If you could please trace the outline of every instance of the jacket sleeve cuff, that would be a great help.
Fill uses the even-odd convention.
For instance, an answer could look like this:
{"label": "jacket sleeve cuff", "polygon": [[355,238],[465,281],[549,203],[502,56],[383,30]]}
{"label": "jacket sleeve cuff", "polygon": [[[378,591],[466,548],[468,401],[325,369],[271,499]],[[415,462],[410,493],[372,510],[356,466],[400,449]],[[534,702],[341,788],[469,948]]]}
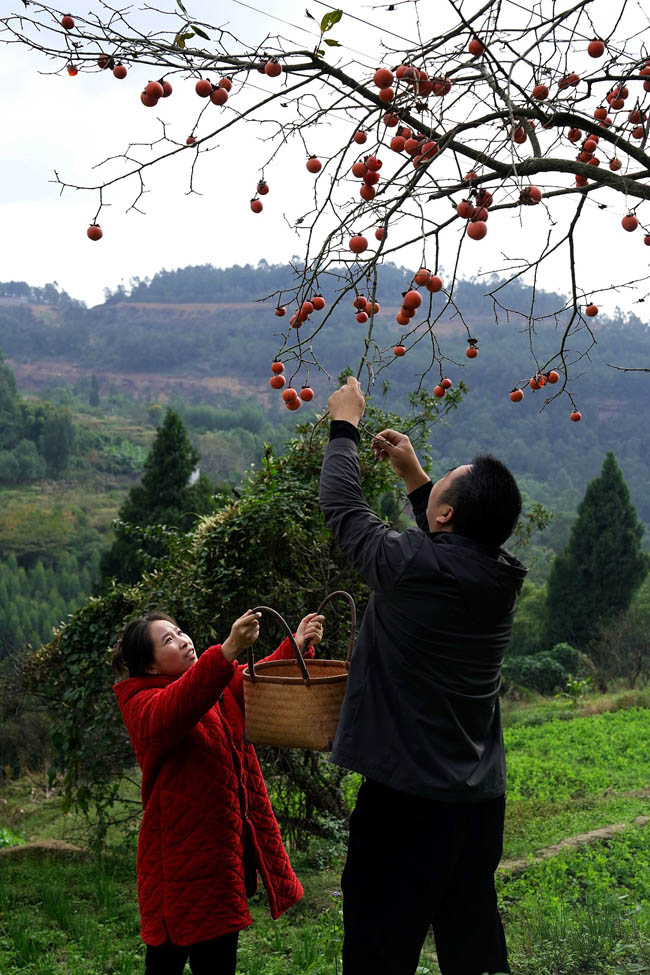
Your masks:
{"label": "jacket sleeve cuff", "polygon": [[332,420],[330,423],[330,440],[341,438],[351,439],[358,445],[360,441],[360,435],[358,429],[350,422],[343,420]]}
{"label": "jacket sleeve cuff", "polygon": [[418,513],[426,508],[431,490],[433,485],[431,480],[417,488],[408,495],[408,499],[415,513]]}
{"label": "jacket sleeve cuff", "polygon": [[425,531],[429,531],[429,527],[426,514],[428,501],[433,485],[431,479],[428,482],[417,488],[408,495],[408,498],[412,508],[416,523],[421,530]]}
{"label": "jacket sleeve cuff", "polygon": [[[288,637],[285,638],[274,653],[267,658],[263,658],[268,660],[277,659],[295,659],[294,652],[290,641]],[[303,653],[303,657],[308,658],[312,658],[315,652],[314,648],[311,644]],[[293,635],[295,639],[295,633]]]}

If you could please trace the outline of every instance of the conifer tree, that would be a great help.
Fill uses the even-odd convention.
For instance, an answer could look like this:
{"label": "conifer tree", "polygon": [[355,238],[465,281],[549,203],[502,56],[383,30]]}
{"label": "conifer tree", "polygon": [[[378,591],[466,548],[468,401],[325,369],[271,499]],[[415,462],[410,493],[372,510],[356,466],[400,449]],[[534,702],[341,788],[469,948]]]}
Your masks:
{"label": "conifer tree", "polygon": [[609,451],[605,458],[601,474],[589,483],[566,547],[553,561],[547,585],[547,636],[550,643],[565,641],[587,652],[596,637],[599,626],[626,610],[649,569],[649,556],[642,550],[641,541],[644,529],[638,518],[622,473],[613,452]]}
{"label": "conifer tree", "polygon": [[155,540],[144,545],[132,532],[133,526],[142,527],[161,525],[189,529],[198,516],[212,511],[212,492],[207,488],[207,479],[201,476],[195,484],[190,485],[190,478],[200,459],[199,453],[192,445],[185,427],[178,413],[168,408],[144,464],[144,472],[140,484],[132,488],[119,512],[120,523],[115,530],[115,541],[102,557],[100,566],[103,582],[113,579],[122,582],[135,583],[147,566],[147,559],[164,553],[164,546]]}
{"label": "conifer tree", "polygon": [[99,383],[96,375],[94,372],[91,377],[89,395],[89,405],[93,407],[99,406],[100,402]]}
{"label": "conifer tree", "polygon": [[39,449],[47,465],[48,472],[57,477],[65,471],[73,449],[75,440],[75,430],[71,412],[68,408],[63,406],[49,408],[43,423],[39,439]]}
{"label": "conifer tree", "polygon": [[19,400],[14,373],[5,361],[4,354],[0,350],[0,448],[8,449],[13,448],[19,439],[21,427],[19,409]]}

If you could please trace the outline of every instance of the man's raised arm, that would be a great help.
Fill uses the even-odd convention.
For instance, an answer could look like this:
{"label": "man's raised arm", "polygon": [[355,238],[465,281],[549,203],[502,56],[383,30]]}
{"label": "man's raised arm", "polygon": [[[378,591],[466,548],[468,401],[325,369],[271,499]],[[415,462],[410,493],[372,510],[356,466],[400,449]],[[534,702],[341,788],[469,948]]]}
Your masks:
{"label": "man's raised arm", "polygon": [[411,504],[417,526],[424,531],[430,531],[427,519],[427,505],[432,486],[432,482],[422,467],[408,436],[392,429],[386,429],[377,434],[373,442],[373,450],[377,459],[388,459],[395,473],[403,482]]}
{"label": "man's raised arm", "polygon": [[357,452],[359,439],[358,426],[366,403],[357,379],[349,376],[348,383],[332,394],[328,402],[331,420],[331,440],[327,447],[321,473],[320,490],[320,505],[328,525],[340,547],[350,559],[365,581],[374,589],[392,588],[398,580],[407,563],[422,543],[422,536],[408,532],[401,534],[395,531],[372,510],[363,497]]}

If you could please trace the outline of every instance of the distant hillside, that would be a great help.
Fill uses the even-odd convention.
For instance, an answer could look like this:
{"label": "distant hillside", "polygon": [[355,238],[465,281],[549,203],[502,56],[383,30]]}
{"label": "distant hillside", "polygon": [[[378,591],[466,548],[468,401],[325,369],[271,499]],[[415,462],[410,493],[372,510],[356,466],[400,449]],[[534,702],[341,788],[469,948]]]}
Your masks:
{"label": "distant hillside", "polygon": [[[161,272],[148,282],[135,282],[130,292],[120,290],[91,310],[67,299],[44,306],[42,300],[0,305],[0,347],[6,354],[23,390],[74,381],[74,376],[96,374],[100,382],[120,385],[133,395],[148,399],[175,398],[227,406],[248,397],[264,404],[268,417],[287,415],[268,385],[269,365],[278,348],[278,321],[273,318],[274,299],[262,304],[254,301],[290,286],[291,268],[264,265],[220,270],[208,266]],[[527,392],[523,404],[509,402],[508,387],[532,374],[532,363],[521,319],[496,322],[492,301],[484,297],[485,285],[463,281],[454,291],[459,307],[479,342],[479,357],[471,362],[464,357],[466,332],[456,320],[436,325],[444,353],[456,360],[445,362],[444,371],[456,383],[462,379],[471,391],[447,424],[434,428],[434,457],[439,468],[468,459],[477,451],[492,450],[513,466],[529,496],[565,513],[574,511],[588,480],[599,472],[605,452],[614,448],[641,518],[650,526],[650,454],[646,432],[650,418],[650,374],[621,372],[608,367],[608,363],[631,367],[649,364],[650,330],[640,319],[595,322],[597,344],[585,362],[584,374],[571,385],[584,416],[579,425],[568,422],[569,403],[565,398],[542,411],[544,392]],[[322,331],[320,352],[332,376],[345,366],[358,366],[358,328],[348,307],[337,310]],[[393,310],[409,280],[409,272],[390,265],[381,270],[377,296],[382,306],[373,335],[382,347],[400,338]],[[378,376],[391,382],[386,405],[407,410],[407,395],[426,356],[415,350]],[[557,347],[558,337],[555,323],[537,330],[536,341],[540,357]],[[311,378],[318,406],[323,405],[332,387],[317,371]],[[555,295],[540,295],[535,307],[549,315],[562,303]],[[511,307],[524,307],[527,289],[511,287],[506,297]],[[430,388],[439,372],[425,380]]]}

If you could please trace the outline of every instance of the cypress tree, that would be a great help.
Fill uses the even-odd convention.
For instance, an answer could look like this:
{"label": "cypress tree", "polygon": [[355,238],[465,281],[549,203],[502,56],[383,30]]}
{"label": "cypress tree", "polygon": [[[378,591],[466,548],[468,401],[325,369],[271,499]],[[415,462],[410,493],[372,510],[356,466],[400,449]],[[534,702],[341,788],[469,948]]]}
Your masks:
{"label": "cypress tree", "polygon": [[93,407],[99,406],[100,402],[99,383],[96,375],[94,372],[91,377],[89,393],[89,405]]}
{"label": "cypress tree", "polygon": [[11,369],[6,363],[3,354],[0,350],[0,448],[10,449],[14,447],[20,438],[21,429],[19,401],[15,377]]}
{"label": "cypress tree", "polygon": [[51,585],[51,572],[45,570],[41,560],[39,559],[31,571],[29,577],[29,583],[30,595],[34,597],[42,597],[47,594],[48,589]]}
{"label": "cypress tree", "polygon": [[[145,527],[159,525],[189,529],[198,515],[209,513],[212,508],[212,496],[205,493],[203,478],[197,485],[189,486],[190,476],[196,468],[200,458],[199,452],[192,445],[185,427],[178,413],[168,408],[145,462],[141,484],[132,488],[119,512],[120,521],[133,526]],[[111,579],[133,584],[139,579],[147,564],[147,557],[164,556],[164,548],[161,543],[151,542],[144,546],[125,529],[118,524],[115,533],[115,543],[103,554],[100,565],[103,583]]]}
{"label": "cypress tree", "polygon": [[152,524],[166,523],[167,514],[184,511],[189,480],[200,459],[200,454],[192,445],[185,427],[178,413],[168,408],[144,465],[144,470],[140,489],[135,489],[125,504],[125,513],[137,524],[148,523],[140,520],[148,515]]}
{"label": "cypress tree", "polygon": [[65,471],[74,446],[75,432],[71,411],[66,407],[50,407],[43,423],[39,439],[39,450],[47,465],[49,473],[57,477]]}
{"label": "cypress tree", "polygon": [[566,641],[586,652],[596,636],[599,625],[625,611],[648,572],[650,557],[640,548],[644,528],[630,499],[629,491],[613,452],[608,451],[600,475],[589,483],[571,531],[567,547],[553,560],[547,586],[547,634],[550,643]]}

